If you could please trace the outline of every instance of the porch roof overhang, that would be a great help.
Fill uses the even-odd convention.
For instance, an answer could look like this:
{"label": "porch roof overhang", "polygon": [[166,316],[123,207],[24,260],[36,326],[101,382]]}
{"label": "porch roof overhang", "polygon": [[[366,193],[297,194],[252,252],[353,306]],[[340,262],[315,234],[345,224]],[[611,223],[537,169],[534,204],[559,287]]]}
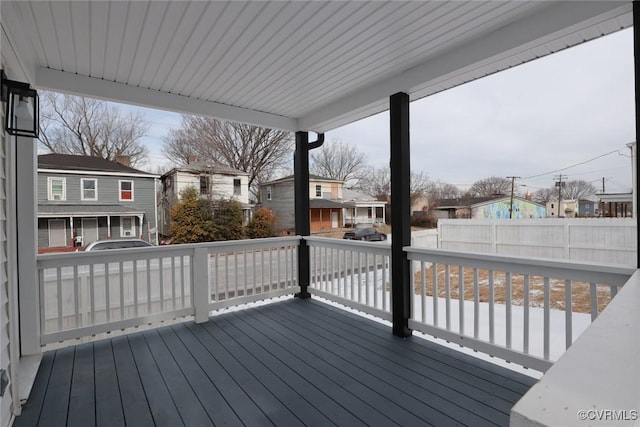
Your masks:
{"label": "porch roof overhang", "polygon": [[339,202],[331,200],[323,199],[310,199],[309,204],[311,209],[338,209],[347,208],[352,207],[346,204]]}
{"label": "porch roof overhang", "polygon": [[632,203],[633,199],[633,193],[604,193],[595,195],[597,196],[600,202],[609,203],[607,202],[616,203]]}
{"label": "porch roof overhang", "polygon": [[62,204],[53,205],[41,204],[38,207],[38,218],[55,218],[63,216],[66,217],[86,217],[109,216],[138,216],[146,214],[143,210],[135,209],[120,205],[110,205]]}
{"label": "porch roof overhang", "polygon": [[389,95],[405,91],[415,100],[619,30],[632,25],[632,1],[575,1],[553,2],[524,1],[316,2],[180,2],[158,1],[113,2],[65,1],[3,1],[1,14],[3,57],[10,78],[23,78],[36,87],[191,114],[203,115],[287,130],[326,131],[388,109]]}

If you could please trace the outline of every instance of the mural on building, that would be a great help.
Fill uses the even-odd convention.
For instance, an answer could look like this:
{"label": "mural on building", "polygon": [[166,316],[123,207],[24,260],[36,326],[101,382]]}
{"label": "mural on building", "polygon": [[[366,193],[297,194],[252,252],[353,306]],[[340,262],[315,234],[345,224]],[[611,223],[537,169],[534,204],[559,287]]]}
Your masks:
{"label": "mural on building", "polygon": [[[509,209],[510,201],[508,200],[501,200],[480,206],[474,207],[472,210],[472,218],[477,219],[509,219]],[[544,206],[524,200],[518,199],[514,199],[513,204],[513,213],[512,218],[516,219],[531,218],[544,218],[546,215],[546,209]]]}

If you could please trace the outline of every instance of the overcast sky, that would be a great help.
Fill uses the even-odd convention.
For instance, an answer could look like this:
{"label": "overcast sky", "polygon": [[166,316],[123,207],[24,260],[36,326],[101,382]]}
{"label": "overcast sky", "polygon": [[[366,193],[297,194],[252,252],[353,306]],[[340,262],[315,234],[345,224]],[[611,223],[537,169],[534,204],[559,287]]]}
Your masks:
{"label": "overcast sky", "polygon": [[[519,176],[522,191],[554,186],[554,176],[562,173],[570,180],[579,179],[591,182],[600,190],[604,176],[606,192],[631,191],[631,166],[630,151],[625,145],[635,140],[632,28],[622,31],[411,103],[411,162],[413,171],[426,173],[431,179],[453,184],[466,188],[477,180],[491,176]],[[325,135],[328,141],[335,138],[356,146],[367,154],[371,165],[381,167],[389,164],[389,115],[385,112],[329,132]],[[180,126],[180,116],[173,113],[150,110],[144,110],[151,125],[150,135],[143,140],[151,149],[154,165],[168,163],[162,156],[162,139],[170,128]],[[583,162],[580,166],[559,170]]]}

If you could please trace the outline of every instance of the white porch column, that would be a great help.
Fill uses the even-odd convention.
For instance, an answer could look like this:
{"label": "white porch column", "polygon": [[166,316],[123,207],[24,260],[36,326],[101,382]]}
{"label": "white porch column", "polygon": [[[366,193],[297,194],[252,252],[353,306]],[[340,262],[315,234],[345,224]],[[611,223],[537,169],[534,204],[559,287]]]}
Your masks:
{"label": "white porch column", "polygon": [[[143,239],[144,235],[143,224],[144,215],[139,215],[138,217],[139,221],[140,231],[138,234],[139,238]],[[150,236],[149,237],[150,239]]]}
{"label": "white porch column", "polygon": [[107,215],[107,237],[109,240],[112,236],[111,229],[111,219],[110,215]]}
{"label": "white porch column", "polygon": [[21,355],[39,354],[41,350],[40,345],[40,314],[39,291],[36,257],[37,247],[37,149],[35,140],[31,138],[17,137],[16,146],[16,195],[21,195],[15,198],[17,210],[16,227],[17,233],[18,271],[21,343]]}

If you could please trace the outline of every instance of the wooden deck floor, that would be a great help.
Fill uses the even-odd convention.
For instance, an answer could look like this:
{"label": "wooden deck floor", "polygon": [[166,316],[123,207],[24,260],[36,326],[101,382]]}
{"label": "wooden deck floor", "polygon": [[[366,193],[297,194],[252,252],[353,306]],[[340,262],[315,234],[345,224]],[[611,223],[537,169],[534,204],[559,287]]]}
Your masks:
{"label": "wooden deck floor", "polygon": [[293,299],[216,316],[205,324],[185,323],[48,352],[44,355],[31,396],[13,426],[154,426],[265,425],[288,426],[304,425],[437,426],[460,425],[507,425],[511,407],[535,383],[533,379],[416,337],[405,339],[393,337],[388,327],[317,301]]}

